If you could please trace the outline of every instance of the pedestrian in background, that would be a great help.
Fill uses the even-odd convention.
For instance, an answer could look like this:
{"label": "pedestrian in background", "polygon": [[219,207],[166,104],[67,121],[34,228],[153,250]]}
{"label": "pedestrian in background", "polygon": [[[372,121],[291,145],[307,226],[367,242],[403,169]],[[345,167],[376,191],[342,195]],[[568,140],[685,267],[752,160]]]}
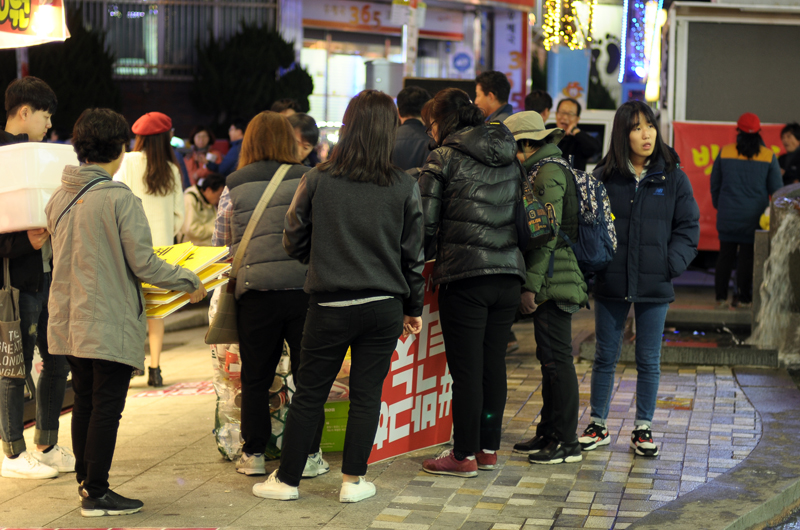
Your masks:
{"label": "pedestrian in background", "polygon": [[[309,170],[299,163],[296,141],[289,121],[278,113],[265,111],[253,118],[247,127],[239,160],[240,168],[229,176],[221,198],[215,229],[214,246],[229,246],[231,255],[235,255],[252,215],[264,192],[277,171],[286,163],[290,166],[258,223],[247,247],[236,281],[237,319],[242,366],[241,379],[241,431],[244,442],[242,455],[236,465],[237,472],[248,475],[265,475],[265,452],[272,430],[269,406],[269,390],[273,382],[285,340],[289,347],[292,374],[296,380],[300,367],[301,341],[310,299],[303,289],[308,267],[287,256],[282,244],[284,219],[303,175]],[[311,428],[312,439],[302,475],[307,479],[328,472],[329,466],[323,458],[319,446],[324,426],[324,419]]]}
{"label": "pedestrian in background", "polygon": [[553,102],[552,97],[545,90],[534,90],[525,97],[525,110],[539,113],[543,121],[546,123],[550,115]]}
{"label": "pedestrian in background", "polygon": [[272,104],[270,110],[287,118],[297,113],[303,112],[300,105],[295,99],[289,98],[284,98],[276,101]]}
{"label": "pedestrian in background", "polygon": [[511,87],[507,77],[504,73],[496,71],[488,71],[480,74],[476,79],[476,95],[474,103],[477,106],[483,111],[487,122],[502,122],[514,112],[512,106],[508,103]]}
{"label": "pedestrian in background", "polygon": [[191,146],[191,152],[184,157],[184,161],[190,183],[193,187],[202,178],[213,172],[207,166],[208,162],[219,163],[223,158],[220,152],[213,148],[216,138],[212,131],[207,127],[203,125],[199,125],[194,128],[189,137],[189,142]]}
{"label": "pedestrian in background", "polygon": [[224,178],[237,169],[240,152],[245,130],[247,126],[247,120],[235,116],[230,122],[228,133],[230,144],[229,150],[220,163],[210,161],[206,164],[207,170],[221,174]]}
{"label": "pedestrian in background", "polygon": [[298,157],[302,164],[311,168],[315,167],[320,161],[316,151],[316,147],[319,142],[320,134],[319,129],[314,118],[304,113],[295,113],[288,117],[288,119],[293,128],[298,150]]}
{"label": "pedestrian in background", "polygon": [[773,151],[765,146],[760,134],[761,126],[758,116],[752,113],[745,113],[737,121],[737,143],[724,146],[713,164],[710,181],[710,186],[713,206],[717,209],[717,228],[720,246],[715,272],[715,283],[716,301],[718,308],[728,308],[728,285],[735,262],[738,293],[738,307],[750,309],[752,302],[754,247],[755,231],[759,229],[759,219],[769,204],[769,197],[783,185],[779,163]]}
{"label": "pedestrian in background", "polygon": [[196,185],[190,187],[184,193],[184,207],[185,217],[183,226],[178,237],[178,242],[188,241],[197,246],[212,246],[212,239],[218,206],[225,184],[225,180],[221,175],[214,173],[209,173],[198,181]]}
{"label": "pedestrian in background", "polygon": [[800,182],[800,124],[794,122],[785,125],[781,132],[781,140],[787,152],[778,158],[783,178],[783,184],[787,185]]}
{"label": "pedestrian in background", "polygon": [[357,502],[376,495],[375,485],[364,478],[379,421],[382,389],[399,336],[420,332],[424,290],[422,238],[422,217],[419,187],[414,179],[390,163],[399,118],[392,97],[375,90],[364,90],[351,100],[345,112],[340,138],[329,159],[303,176],[285,219],[284,246],[288,254],[309,266],[304,290],[312,296],[302,340],[302,360],[284,434],[280,467],[264,482],[252,487],[255,496],[279,500],[297,499],[301,473],[329,392],[350,346],[351,350],[350,403],[344,445],[340,502]]}
{"label": "pedestrian in background", "polygon": [[430,154],[419,178],[424,210],[426,259],[436,259],[432,279],[438,290],[439,311],[449,370],[452,376],[454,448],[422,464],[428,473],[475,477],[478,469],[493,469],[497,459],[507,392],[505,354],[514,317],[520,302],[520,286],[526,280],[524,259],[517,245],[515,214],[521,194],[521,170],[516,159],[517,144],[505,125],[495,122],[485,122],[483,112],[462,90],[450,88],[437,93],[431,111],[431,132],[439,147]]}
{"label": "pedestrian in background", "polygon": [[[544,246],[530,250],[525,256],[527,277],[521,297],[520,313],[533,315],[536,345],[536,355],[542,370],[542,400],[541,419],[537,427],[536,436],[527,441],[515,444],[514,451],[529,455],[530,463],[549,464],[580,461],[582,457],[577,437],[577,428],[579,408],[579,390],[572,352],[571,316],[588,302],[587,287],[574,253],[564,238],[556,237]],[[543,204],[553,204],[557,227],[573,241],[578,241],[579,205],[574,178],[570,170],[552,161],[537,167],[535,178],[530,184],[534,196]],[[545,129],[543,118],[536,112],[523,112],[512,115],[505,122],[517,142],[517,156],[531,180],[535,165],[548,158],[559,158],[563,155],[557,145],[565,133],[560,128]],[[554,266],[550,272],[551,259]]]}
{"label": "pedestrian in background", "polygon": [[[184,201],[180,173],[174,152],[170,144],[172,121],[167,115],[159,112],[151,112],[142,116],[133,124],[132,131],[136,136],[133,151],[125,154],[122,164],[114,179],[127,185],[135,195],[141,199],[152,235],[153,246],[168,246],[173,244],[183,225],[184,219]],[[160,366],[160,357],[163,346],[164,330],[164,319],[148,319],[150,361],[148,373],[148,386],[161,387],[163,382]]]}
{"label": "pedestrian in background", "polygon": [[76,475],[83,517],[137,513],[144,506],[141,501],[124,497],[109,489],[109,472],[113,458],[120,418],[124,408],[132,370],[144,366],[145,315],[141,282],[190,293],[190,302],[195,303],[205,298],[206,291],[198,277],[189,270],[169,265],[154,254],[148,221],[140,200],[124,184],[110,180],[122,163],[129,134],[128,124],[121,115],[108,109],[88,109],[78,118],[73,133],[73,144],[82,166],[65,166],[61,183],[46,206],[48,229],[52,234],[54,263],[52,293],[48,307],[51,316],[47,330],[53,355],[65,355],[71,369],[74,400],[72,415],[72,442],[76,458]]}
{"label": "pedestrian in background", "polygon": [[585,170],[588,160],[601,153],[602,147],[598,139],[579,128],[580,119],[582,108],[580,102],[572,98],[565,98],[559,101],[556,111],[556,126],[565,131],[565,137],[559,142],[559,147],[563,154],[565,159],[569,161],[574,168],[580,170]]}
{"label": "pedestrian in background", "polygon": [[[19,289],[19,305],[21,336],[26,375],[33,369],[34,350],[37,346],[42,360],[42,368],[36,387],[36,425],[33,439],[36,447],[28,452],[24,436],[25,378],[0,377],[0,435],[5,456],[0,473],[3,477],[38,479],[56,477],[59,472],[70,472],[75,470],[75,459],[69,449],[58,445],[59,418],[63,404],[69,368],[64,358],[51,355],[48,346],[47,333],[48,313],[47,306],[52,278],[52,249],[49,232],[45,228],[0,234],[0,258],[8,258],[10,262],[11,287]],[[5,92],[5,109],[7,117],[4,131],[0,132],[0,145],[42,141],[51,125],[51,117],[57,109],[57,96],[42,79],[30,76],[10,82]],[[23,180],[23,174],[9,177]]]}
{"label": "pedestrian in background", "polygon": [[400,91],[397,97],[397,104],[401,124],[398,130],[392,154],[392,163],[406,171],[413,168],[421,168],[424,164],[430,151],[430,139],[425,129],[421,115],[422,108],[431,98],[429,92],[423,88],[415,86],[409,86]]}
{"label": "pedestrian in background", "polygon": [[673,155],[658,133],[655,115],[648,105],[639,101],[631,101],[622,105],[615,114],[609,151],[593,174],[605,184],[613,213],[618,244],[614,258],[606,270],[597,274],[594,282],[596,350],[591,379],[591,422],[579,439],[582,449],[588,451],[611,442],[607,421],[626,319],[633,303],[636,328],[635,353],[637,375],[636,392],[636,415],[630,444],[637,455],[653,457],[658,455],[658,448],[653,439],[651,429],[660,378],[660,358],[663,329],[669,304],[675,299],[671,280],[683,273],[696,255],[699,238],[699,211],[688,177],[678,168]]}

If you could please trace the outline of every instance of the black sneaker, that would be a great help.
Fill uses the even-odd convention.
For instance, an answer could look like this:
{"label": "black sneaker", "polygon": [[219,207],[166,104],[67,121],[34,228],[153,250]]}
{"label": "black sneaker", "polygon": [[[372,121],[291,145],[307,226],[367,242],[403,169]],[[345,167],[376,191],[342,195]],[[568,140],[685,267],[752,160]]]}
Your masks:
{"label": "black sneaker", "polygon": [[547,446],[550,441],[550,438],[544,436],[536,435],[536,436],[527,441],[514,444],[513,451],[517,453],[528,454],[535,454]]}
{"label": "black sneaker", "polygon": [[109,489],[101,498],[93,498],[87,495],[81,499],[81,515],[85,517],[91,517],[123,515],[133,514],[141,510],[143,503],[138,500],[125,498]]}
{"label": "black sneaker", "polygon": [[657,446],[653,441],[651,430],[648,426],[641,426],[632,432],[631,441],[630,445],[635,451],[637,455],[648,457],[654,457],[659,454]]}
{"label": "black sneaker", "polygon": [[556,464],[565,462],[567,463],[578,462],[582,460],[581,447],[579,443],[575,442],[568,444],[562,443],[556,440],[550,440],[547,446],[542,449],[537,453],[529,455],[528,459],[530,463],[541,464]]}
{"label": "black sneaker", "polygon": [[593,422],[585,429],[583,434],[577,439],[580,444],[583,451],[592,451],[599,446],[610,444],[610,437],[606,427]]}

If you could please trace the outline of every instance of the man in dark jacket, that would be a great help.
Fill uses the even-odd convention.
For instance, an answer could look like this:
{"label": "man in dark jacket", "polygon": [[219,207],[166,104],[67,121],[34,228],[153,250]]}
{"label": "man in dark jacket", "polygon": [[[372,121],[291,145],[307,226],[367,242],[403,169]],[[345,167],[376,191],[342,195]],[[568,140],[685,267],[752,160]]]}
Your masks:
{"label": "man in dark jacket", "polygon": [[228,132],[230,141],[230,148],[228,152],[220,163],[208,162],[207,167],[210,171],[219,173],[226,177],[237,169],[243,138],[248,123],[245,119],[236,118],[231,121]]}
{"label": "man in dark jacket", "polygon": [[511,87],[506,75],[501,72],[495,71],[490,71],[480,74],[476,79],[476,95],[474,103],[483,110],[487,122],[502,122],[514,112],[512,106],[508,103]]}
{"label": "man in dark jacket", "polygon": [[406,171],[415,168],[421,168],[424,164],[430,151],[429,147],[431,139],[428,135],[422,122],[421,113],[422,108],[431,98],[430,93],[421,87],[409,86],[400,91],[397,97],[397,103],[401,124],[398,130],[391,159],[394,164]]}
{"label": "man in dark jacket", "polygon": [[[5,456],[0,473],[3,477],[39,479],[56,477],[59,472],[72,472],[75,468],[75,459],[70,450],[57,445],[60,412],[64,397],[68,368],[66,360],[63,356],[53,356],[49,353],[46,333],[48,321],[47,305],[51,278],[52,250],[49,240],[49,234],[44,228],[0,235],[0,257],[10,259],[11,285],[20,290],[19,303],[23,351],[26,373],[30,373],[33,364],[34,348],[38,346],[43,364],[36,391],[36,427],[34,438],[36,449],[28,453],[23,435],[24,379],[0,377],[0,433]],[[0,145],[42,140],[52,125],[50,119],[57,106],[57,96],[44,81],[33,76],[12,81],[5,93],[6,126],[0,137]]]}
{"label": "man in dark jacket", "polygon": [[556,112],[556,127],[565,130],[565,138],[558,144],[566,160],[570,161],[575,169],[585,170],[588,159],[601,153],[602,147],[598,139],[578,128],[582,106],[576,99],[566,98],[559,102]]}

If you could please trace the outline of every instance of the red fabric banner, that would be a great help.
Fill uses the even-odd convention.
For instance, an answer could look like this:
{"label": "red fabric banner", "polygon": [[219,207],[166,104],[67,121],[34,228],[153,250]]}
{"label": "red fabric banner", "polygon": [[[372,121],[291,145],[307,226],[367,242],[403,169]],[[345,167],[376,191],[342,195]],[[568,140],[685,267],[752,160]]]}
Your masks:
{"label": "red fabric banner", "polygon": [[390,369],[383,386],[380,421],[369,462],[373,463],[416,450],[444,443],[450,440],[452,424],[451,402],[452,398],[452,378],[447,367],[444,344],[439,317],[438,294],[434,292],[431,278],[434,262],[428,262],[423,272],[426,279],[422,332],[418,335],[398,340],[396,350],[393,354]]}
{"label": "red fabric banner", "polygon": [[[674,132],[674,148],[680,157],[682,169],[690,179],[694,195],[700,210],[700,235],[699,250],[719,251],[719,242],[716,227],[716,210],[713,206],[710,190],[710,176],[714,162],[723,146],[736,141],[736,123],[701,123],[673,122]],[[761,134],[766,145],[778,155],[786,152],[780,140],[780,132],[784,125],[780,124],[763,124]]]}

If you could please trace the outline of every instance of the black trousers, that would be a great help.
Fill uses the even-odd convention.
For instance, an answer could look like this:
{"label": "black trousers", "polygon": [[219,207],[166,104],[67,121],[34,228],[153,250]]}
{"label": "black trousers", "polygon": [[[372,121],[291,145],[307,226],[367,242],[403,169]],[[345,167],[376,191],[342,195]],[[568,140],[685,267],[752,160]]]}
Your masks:
{"label": "black trousers", "polygon": [[579,409],[579,388],[572,353],[571,314],[559,309],[554,301],[547,301],[538,307],[533,314],[537,358],[541,364],[543,378],[542,383],[542,395],[543,403],[540,422],[537,427],[537,435],[550,437],[566,443],[577,442],[577,428]]}
{"label": "black trousers", "polygon": [[451,282],[439,287],[439,313],[449,369],[453,379],[452,392],[452,405],[454,429],[454,450],[472,454],[482,449],[499,450],[507,390],[505,354],[512,324],[520,302],[521,283],[518,277],[510,275],[489,275]]}
{"label": "black trousers", "polygon": [[[728,286],[735,261],[737,263],[736,272],[736,279],[740,303],[752,303],[754,252],[754,244],[728,242],[720,241],[720,250],[715,271],[715,294],[718,301],[727,300]],[[737,247],[738,249],[738,260],[737,257]]]}
{"label": "black trousers", "polygon": [[324,405],[349,347],[351,348],[350,405],[344,443],[342,474],[361,476],[365,474],[379,421],[383,383],[390,367],[391,359],[403,329],[403,304],[397,299],[391,299],[346,307],[326,307],[311,303],[302,339],[302,356],[297,386],[287,419],[278,477],[283,483],[298,486],[314,435],[314,429],[324,417]]}
{"label": "black trousers", "polygon": [[83,482],[85,488],[91,497],[96,498],[101,497],[107,492],[109,472],[113,458],[121,414],[124,408],[133,368],[128,365],[106,360],[81,358],[73,356],[66,356],[72,372],[72,387],[74,391],[74,401],[71,426],[73,451],[76,458],[76,478],[79,483]]}
{"label": "black trousers", "polygon": [[[282,354],[284,339],[289,347],[292,372],[296,382],[300,363],[301,341],[309,303],[309,296],[301,290],[280,291],[246,291],[237,302],[237,321],[240,340],[240,355],[242,363],[241,382],[241,431],[244,442],[243,451],[250,454],[263,453],[270,439],[272,428],[269,404],[269,390],[274,380],[276,370]],[[311,452],[318,452],[324,424],[324,417],[314,432],[315,436]]]}

